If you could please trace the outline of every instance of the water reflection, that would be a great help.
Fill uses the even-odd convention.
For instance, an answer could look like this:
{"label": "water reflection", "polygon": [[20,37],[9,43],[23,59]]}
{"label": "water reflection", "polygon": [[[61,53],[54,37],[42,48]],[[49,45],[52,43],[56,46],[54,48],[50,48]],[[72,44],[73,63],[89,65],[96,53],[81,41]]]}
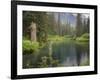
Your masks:
{"label": "water reflection", "polygon": [[67,66],[65,67],[70,66],[88,66],[89,64],[89,44],[85,43],[87,44],[83,43],[84,44],[78,44],[71,42],[67,43],[64,42],[60,43],[49,43],[49,45],[47,45],[43,48],[37,53],[28,55],[24,55],[23,58],[23,68],[37,68],[41,67],[42,64],[42,67],[55,67],[59,66],[57,67],[61,66],[63,67]]}

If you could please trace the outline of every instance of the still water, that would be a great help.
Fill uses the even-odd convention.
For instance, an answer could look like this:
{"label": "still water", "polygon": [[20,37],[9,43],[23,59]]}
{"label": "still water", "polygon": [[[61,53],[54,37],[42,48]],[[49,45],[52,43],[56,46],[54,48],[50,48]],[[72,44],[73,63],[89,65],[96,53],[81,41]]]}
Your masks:
{"label": "still water", "polygon": [[[44,67],[60,67],[58,66],[62,67],[75,66],[89,66],[89,44],[87,43],[76,43],[72,41],[68,42],[54,43],[50,43],[45,46],[39,50],[39,51],[32,54],[27,54],[23,55],[23,68],[40,68],[42,64],[42,68],[44,64]],[[51,65],[52,63],[52,62],[56,65]]]}

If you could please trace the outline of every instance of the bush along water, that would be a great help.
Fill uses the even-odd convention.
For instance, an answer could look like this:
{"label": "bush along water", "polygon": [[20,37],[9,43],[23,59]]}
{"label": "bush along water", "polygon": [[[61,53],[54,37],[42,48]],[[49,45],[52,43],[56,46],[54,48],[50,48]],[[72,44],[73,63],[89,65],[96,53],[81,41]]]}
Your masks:
{"label": "bush along water", "polygon": [[23,54],[30,54],[35,52],[39,50],[39,43],[37,42],[33,42],[29,40],[23,40],[22,45],[23,43]]}
{"label": "bush along water", "polygon": [[59,60],[56,60],[49,56],[50,57],[44,56],[42,58],[41,56],[41,61],[38,66],[38,67],[42,68],[51,67],[55,67],[59,66]]}
{"label": "bush along water", "polygon": [[79,37],[76,38],[76,41],[84,42],[88,42],[89,40],[89,34],[87,33],[85,33]]}

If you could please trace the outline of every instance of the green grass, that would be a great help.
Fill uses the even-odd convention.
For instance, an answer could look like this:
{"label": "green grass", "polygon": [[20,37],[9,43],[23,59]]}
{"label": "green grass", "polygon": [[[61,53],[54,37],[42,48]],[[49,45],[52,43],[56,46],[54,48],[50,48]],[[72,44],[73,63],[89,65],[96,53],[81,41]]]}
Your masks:
{"label": "green grass", "polygon": [[[89,41],[89,34],[87,33],[83,34],[82,36],[75,38],[77,39],[72,39],[74,38],[70,35],[58,36],[60,35],[48,35],[47,44],[49,42],[56,43],[60,43],[65,42],[69,43],[70,41],[78,43],[78,44],[83,43],[88,43]],[[34,41],[33,43],[31,40],[23,39],[23,44],[22,42],[23,46],[23,53],[25,54],[36,53],[34,52],[39,51],[39,49],[44,47],[45,45],[46,47],[46,43],[41,43]],[[41,45],[40,46],[40,44],[41,44]]]}
{"label": "green grass", "polygon": [[70,35],[58,36],[60,35],[49,35],[48,37],[48,41],[59,42],[65,42],[66,40],[66,42],[71,40],[81,42],[89,42],[89,34],[87,33],[83,34],[82,36],[78,37],[77,36],[75,40],[74,37],[73,37]]}
{"label": "green grass", "polygon": [[49,41],[51,41],[57,43],[70,41],[72,38],[64,36],[54,35],[49,35],[48,40]]}

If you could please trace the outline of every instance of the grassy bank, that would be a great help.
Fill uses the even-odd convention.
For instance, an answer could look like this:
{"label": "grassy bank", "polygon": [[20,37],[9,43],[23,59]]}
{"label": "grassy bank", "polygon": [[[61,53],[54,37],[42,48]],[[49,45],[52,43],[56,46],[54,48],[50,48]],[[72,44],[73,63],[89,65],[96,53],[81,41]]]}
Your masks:
{"label": "grassy bank", "polygon": [[[71,40],[71,42],[75,42],[79,44],[88,43],[89,41],[89,34],[87,33],[83,34],[82,36],[78,37],[75,38],[75,37],[68,35],[61,36],[57,35],[48,35],[48,37],[47,42],[43,43],[38,42],[36,41],[32,42],[31,40],[23,39],[23,53],[25,54],[29,54],[34,53],[38,51],[39,51],[39,49],[44,47],[46,44],[47,43],[53,42],[54,43],[60,43],[65,42],[69,43]],[[41,44],[41,45],[40,46],[40,44]]]}
{"label": "grassy bank", "polygon": [[89,42],[89,35],[90,34],[86,33],[81,36],[76,38],[76,41],[83,42]]}

